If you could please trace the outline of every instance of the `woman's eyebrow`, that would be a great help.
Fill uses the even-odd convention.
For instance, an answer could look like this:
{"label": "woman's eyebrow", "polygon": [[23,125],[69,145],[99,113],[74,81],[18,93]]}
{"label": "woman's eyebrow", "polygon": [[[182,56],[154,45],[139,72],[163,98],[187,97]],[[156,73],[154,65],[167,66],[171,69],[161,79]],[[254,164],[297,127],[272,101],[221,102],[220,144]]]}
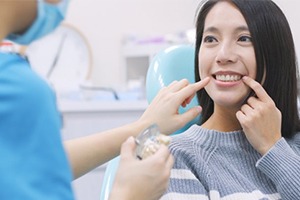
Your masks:
{"label": "woman's eyebrow", "polygon": [[217,28],[213,26],[211,26],[207,28],[204,30],[204,34],[206,32],[213,32],[214,33],[219,32]]}
{"label": "woman's eyebrow", "polygon": [[[249,32],[249,28],[247,26],[243,25],[239,26],[234,29],[234,32],[240,32],[245,31]],[[207,32],[217,33],[220,32],[219,29],[213,26],[209,26],[211,27],[207,27],[204,31],[204,33]]]}
{"label": "woman's eyebrow", "polygon": [[235,30],[235,32],[240,32],[245,31],[249,32],[249,28],[246,26],[238,26]]}

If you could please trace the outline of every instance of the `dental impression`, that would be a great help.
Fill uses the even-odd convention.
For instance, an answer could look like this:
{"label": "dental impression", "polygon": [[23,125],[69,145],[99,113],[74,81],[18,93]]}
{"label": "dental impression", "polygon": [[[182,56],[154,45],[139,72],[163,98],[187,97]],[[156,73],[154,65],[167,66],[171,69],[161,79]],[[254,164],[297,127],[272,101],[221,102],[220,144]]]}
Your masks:
{"label": "dental impression", "polygon": [[164,135],[160,133],[157,125],[153,124],[146,129],[142,132],[136,137],[135,141],[137,145],[136,152],[136,157],[141,160],[146,158],[156,153],[157,149],[158,150],[161,144],[166,146],[170,145],[171,137]]}

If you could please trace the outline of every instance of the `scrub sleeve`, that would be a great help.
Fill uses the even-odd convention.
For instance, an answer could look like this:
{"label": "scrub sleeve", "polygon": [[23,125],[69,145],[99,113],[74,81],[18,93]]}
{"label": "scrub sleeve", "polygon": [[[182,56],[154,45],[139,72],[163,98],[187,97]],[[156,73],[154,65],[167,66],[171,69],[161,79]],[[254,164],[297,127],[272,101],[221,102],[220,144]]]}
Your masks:
{"label": "scrub sleeve", "polygon": [[74,198],[71,186],[72,176],[70,167],[63,147],[60,133],[61,125],[61,117],[57,109],[55,96],[48,84],[31,69],[29,63],[23,58],[16,54],[0,53],[0,199],[19,200],[70,200]]}

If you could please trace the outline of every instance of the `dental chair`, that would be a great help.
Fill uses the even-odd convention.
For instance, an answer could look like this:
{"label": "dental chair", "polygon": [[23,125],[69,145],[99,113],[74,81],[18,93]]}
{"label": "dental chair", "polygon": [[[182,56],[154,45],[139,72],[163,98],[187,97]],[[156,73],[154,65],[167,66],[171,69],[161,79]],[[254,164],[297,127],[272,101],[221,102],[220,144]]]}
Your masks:
{"label": "dental chair", "polygon": [[[158,53],[154,57],[151,61],[147,72],[146,83],[146,96],[149,104],[151,102],[161,88],[166,86],[175,80],[188,79],[191,83],[195,82],[194,75],[194,47],[191,45],[178,45],[176,46],[172,46]],[[119,156],[109,161],[105,172],[101,190],[101,195],[100,200],[108,200],[109,194],[112,188],[116,171],[117,169],[120,158]],[[179,108],[179,113],[183,113],[198,104],[196,97],[194,97],[189,105],[184,108],[182,107]],[[188,128],[193,124],[198,123],[200,115],[197,118],[187,124],[182,128],[172,134],[178,134],[182,132]]]}

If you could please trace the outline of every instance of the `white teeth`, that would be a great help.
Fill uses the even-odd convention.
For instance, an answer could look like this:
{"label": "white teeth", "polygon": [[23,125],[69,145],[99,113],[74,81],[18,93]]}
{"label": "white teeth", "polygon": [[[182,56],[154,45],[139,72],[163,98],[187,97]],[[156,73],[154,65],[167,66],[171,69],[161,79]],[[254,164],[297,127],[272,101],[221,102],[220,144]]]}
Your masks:
{"label": "white teeth", "polygon": [[241,76],[239,75],[216,75],[216,80],[227,82],[230,82],[237,81],[241,79]]}

